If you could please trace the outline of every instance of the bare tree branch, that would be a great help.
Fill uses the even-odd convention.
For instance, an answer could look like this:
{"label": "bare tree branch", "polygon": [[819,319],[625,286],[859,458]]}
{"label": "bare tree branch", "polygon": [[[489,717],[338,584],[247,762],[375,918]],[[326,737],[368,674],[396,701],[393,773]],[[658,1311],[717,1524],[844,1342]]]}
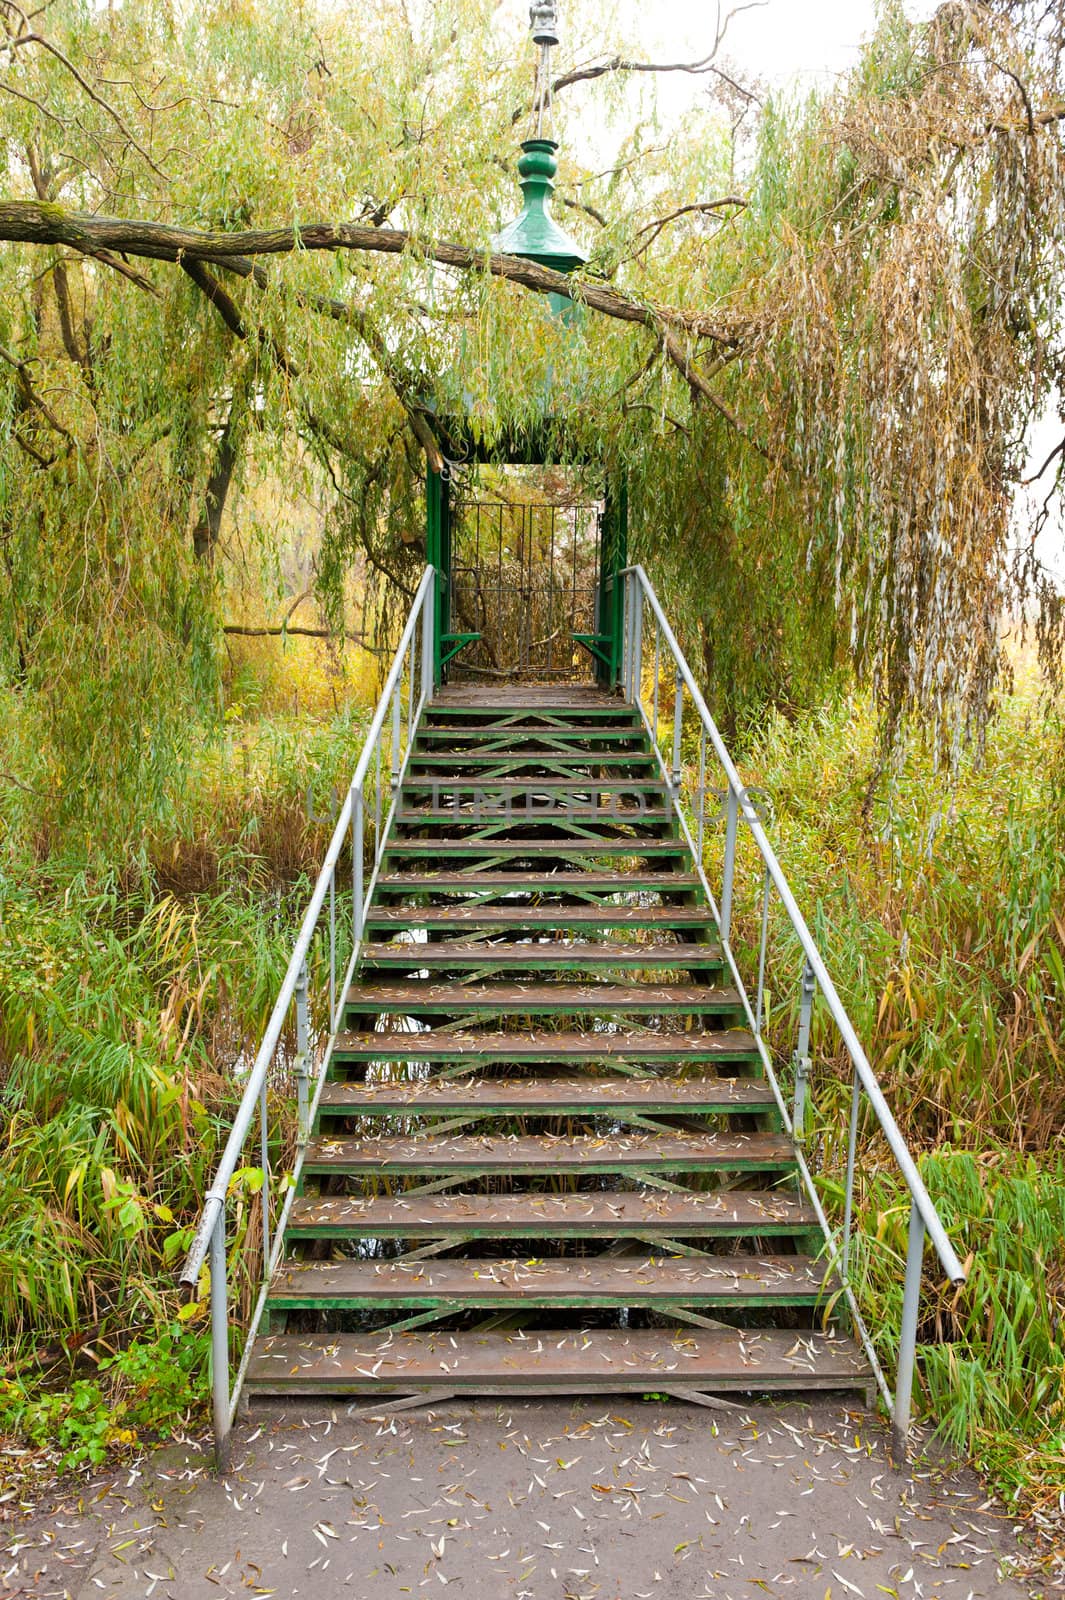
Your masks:
{"label": "bare tree branch", "polygon": [[748,202],[739,196],[727,196],[718,200],[686,204],[640,228],[637,232],[637,238],[645,233],[653,230],[652,239],[669,223],[685,215],[693,213],[714,213],[726,207],[731,207],[741,210],[746,209]]}
{"label": "bare tree branch", "polygon": [[556,79],[552,86],[552,94],[579,82],[592,81],[609,74],[618,72],[635,73],[680,73],[697,76],[712,75],[722,80],[742,95],[759,104],[759,95],[746,86],[739,83],[726,71],[717,65],[714,59],[717,46],[714,50],[700,61],[688,63],[655,63],[632,61],[617,55],[604,62],[573,69]]}
{"label": "bare tree branch", "polygon": [[1065,436],[1060,442],[1054,447],[1038,470],[1029,476],[1020,480],[1021,485],[1028,486],[1038,481],[1057,458],[1065,453]]}
{"label": "bare tree branch", "polygon": [[[312,628],[300,626],[291,626],[286,623],[274,626],[254,626],[231,623],[224,623],[221,630],[226,634],[250,637],[297,636],[324,639],[334,639],[339,636],[336,631],[325,628]],[[342,636],[350,641],[362,644],[364,640],[362,635],[345,630]]]}

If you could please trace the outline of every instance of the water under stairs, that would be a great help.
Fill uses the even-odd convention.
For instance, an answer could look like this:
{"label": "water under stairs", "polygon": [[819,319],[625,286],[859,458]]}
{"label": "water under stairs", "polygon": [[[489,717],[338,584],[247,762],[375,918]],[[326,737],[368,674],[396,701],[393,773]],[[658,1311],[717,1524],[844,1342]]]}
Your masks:
{"label": "water under stairs", "polygon": [[246,1372],[246,1393],[439,1397],[447,1394],[653,1392],[687,1396],[867,1388],[873,1379],[863,1351],[834,1317],[842,1303],[736,991],[728,983],[715,924],[637,707],[590,687],[439,688],[419,723],[367,915],[362,951],[325,1076],[262,1325]]}

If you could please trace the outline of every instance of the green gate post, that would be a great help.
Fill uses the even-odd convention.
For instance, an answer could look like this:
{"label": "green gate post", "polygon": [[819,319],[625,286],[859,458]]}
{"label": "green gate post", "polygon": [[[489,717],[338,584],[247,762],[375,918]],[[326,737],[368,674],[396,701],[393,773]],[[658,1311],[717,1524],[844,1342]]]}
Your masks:
{"label": "green gate post", "polygon": [[426,559],[436,572],[434,619],[433,680],[434,689],[446,680],[449,661],[466,645],[480,638],[480,633],[463,632],[455,633],[451,631],[452,587],[452,507],[449,481],[440,473],[427,467],[426,484]]}
{"label": "green gate post", "polygon": [[613,689],[621,682],[623,639],[624,583],[620,576],[627,565],[628,503],[627,482],[623,472],[607,475],[604,493],[604,505],[600,546],[600,568],[597,592],[597,632],[601,644],[596,656],[596,677],[601,687]]}
{"label": "green gate post", "polygon": [[426,478],[426,512],[427,560],[436,573],[434,615],[433,684],[437,687],[443,680],[444,640],[450,629],[451,539],[449,486],[441,474],[429,467]]}

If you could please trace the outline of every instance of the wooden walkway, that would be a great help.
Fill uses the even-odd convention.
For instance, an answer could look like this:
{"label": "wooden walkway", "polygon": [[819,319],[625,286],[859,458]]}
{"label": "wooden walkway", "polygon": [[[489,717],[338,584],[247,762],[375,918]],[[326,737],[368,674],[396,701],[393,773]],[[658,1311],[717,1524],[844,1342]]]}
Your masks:
{"label": "wooden walkway", "polygon": [[288,1229],[286,1260],[268,1290],[268,1331],[257,1341],[247,1378],[248,1393],[527,1393],[674,1390],[685,1395],[867,1386],[871,1375],[856,1345],[831,1324],[834,1283],[820,1259],[820,1239],[735,989],[725,971],[715,925],[638,713],[617,699],[582,686],[454,687],[439,692],[419,729],[367,922],[367,940],[331,1060]]}

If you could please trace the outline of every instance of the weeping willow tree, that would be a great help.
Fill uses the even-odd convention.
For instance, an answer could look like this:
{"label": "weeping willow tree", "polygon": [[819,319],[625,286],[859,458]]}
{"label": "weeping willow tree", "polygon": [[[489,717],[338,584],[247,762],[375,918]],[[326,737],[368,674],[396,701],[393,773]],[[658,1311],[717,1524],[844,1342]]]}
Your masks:
{"label": "weeping willow tree", "polygon": [[[1063,614],[1029,539],[1014,543],[1010,516],[1030,421],[1061,394],[1063,28],[1055,5],[947,3],[921,28],[888,4],[858,68],[837,91],[799,101],[764,99],[726,66],[720,24],[703,60],[682,65],[707,88],[662,139],[658,99],[672,65],[622,55],[591,0],[566,8],[568,68],[555,86],[563,162],[556,201],[591,256],[576,280],[491,252],[491,236],[515,211],[513,162],[532,88],[522,17],[487,0],[443,0],[412,17],[401,0],[353,6],[257,0],[130,0],[107,8],[61,0],[32,13],[1,0],[0,126],[9,177],[0,228],[0,688],[7,722],[5,796],[26,808],[40,839],[128,831],[162,809],[182,745],[216,708],[226,515],[261,466],[324,485],[329,511],[317,579],[326,612],[341,630],[345,572],[358,554],[398,605],[419,570],[423,464],[449,467],[460,450],[441,419],[461,412],[487,443],[533,420],[564,418],[571,436],[629,474],[637,549],[669,596],[723,716],[740,720],[768,703],[803,705],[856,674],[874,687],[887,750],[916,725],[946,761],[987,724],[1003,669],[1000,629],[1005,606],[1037,602],[1043,664],[1057,673]],[[614,118],[613,152],[604,170],[584,135]],[[552,290],[583,302],[567,324],[548,312]]]}

